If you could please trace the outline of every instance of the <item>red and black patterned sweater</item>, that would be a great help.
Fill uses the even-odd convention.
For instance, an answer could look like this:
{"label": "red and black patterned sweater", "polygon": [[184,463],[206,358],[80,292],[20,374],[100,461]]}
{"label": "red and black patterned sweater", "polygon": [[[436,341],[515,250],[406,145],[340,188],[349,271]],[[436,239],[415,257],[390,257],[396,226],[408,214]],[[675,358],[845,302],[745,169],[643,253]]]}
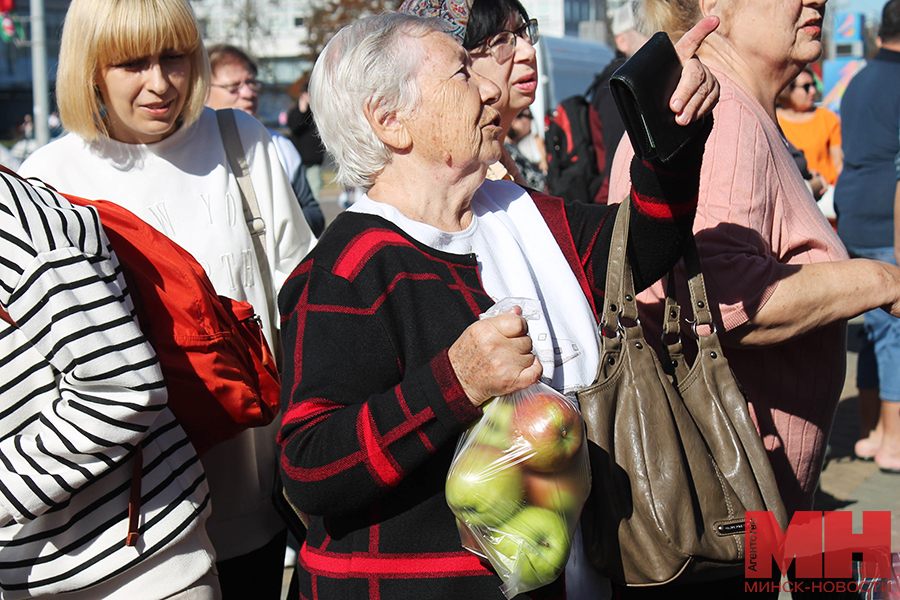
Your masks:
{"label": "red and black patterned sweater", "polygon": [[[495,302],[482,289],[475,257],[443,253],[419,244],[393,224],[377,216],[343,212],[285,284],[280,296],[285,364],[282,385],[281,471],[287,494],[299,509],[313,516],[299,558],[300,598],[321,600],[398,599],[423,600],[467,600],[502,599],[500,579],[474,555],[462,549],[454,518],[444,499],[444,481],[460,433],[482,413],[468,401],[448,361],[448,349],[466,327]],[[637,287],[643,288],[662,276],[679,257],[684,235],[689,234],[694,214],[699,176],[699,155],[682,159],[695,168],[664,171],[636,160],[632,166],[634,185],[630,249]],[[601,306],[615,207],[575,204],[531,193],[593,306]],[[530,594],[534,598],[565,598],[562,580]]]}

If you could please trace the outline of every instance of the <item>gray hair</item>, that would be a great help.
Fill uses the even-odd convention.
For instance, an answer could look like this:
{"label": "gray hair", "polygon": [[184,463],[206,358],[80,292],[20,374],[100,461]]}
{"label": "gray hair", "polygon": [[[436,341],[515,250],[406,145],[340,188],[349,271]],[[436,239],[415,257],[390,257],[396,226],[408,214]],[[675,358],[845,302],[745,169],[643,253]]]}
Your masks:
{"label": "gray hair", "polygon": [[364,115],[364,106],[378,107],[397,113],[412,113],[420,97],[416,76],[423,57],[422,49],[409,41],[436,32],[446,32],[446,25],[441,19],[427,19],[400,13],[386,13],[364,18],[340,30],[328,44],[315,63],[309,83],[310,104],[322,142],[338,166],[337,181],[348,186],[371,188],[376,177],[392,159],[393,151],[378,139]]}

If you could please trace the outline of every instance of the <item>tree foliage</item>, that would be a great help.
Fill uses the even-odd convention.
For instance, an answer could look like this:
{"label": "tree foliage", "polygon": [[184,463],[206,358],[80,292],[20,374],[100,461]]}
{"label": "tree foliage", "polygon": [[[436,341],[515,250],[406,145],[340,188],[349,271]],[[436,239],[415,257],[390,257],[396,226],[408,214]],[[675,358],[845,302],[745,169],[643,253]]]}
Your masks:
{"label": "tree foliage", "polygon": [[300,57],[314,62],[332,37],[343,27],[363,17],[399,8],[403,0],[319,0],[313,4],[313,9],[305,22],[308,33],[306,44],[306,52]]}

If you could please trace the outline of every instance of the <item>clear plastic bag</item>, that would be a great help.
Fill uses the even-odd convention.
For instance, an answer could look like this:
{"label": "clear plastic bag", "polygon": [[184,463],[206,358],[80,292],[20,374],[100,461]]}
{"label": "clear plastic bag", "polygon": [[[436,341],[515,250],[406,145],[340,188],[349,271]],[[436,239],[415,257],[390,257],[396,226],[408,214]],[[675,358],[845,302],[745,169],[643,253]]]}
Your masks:
{"label": "clear plastic bag", "polygon": [[483,405],[484,413],[463,435],[457,447],[446,482],[446,499],[457,520],[463,546],[491,563],[503,582],[501,589],[507,598],[548,584],[557,579],[565,567],[576,526],[589,491],[591,478],[584,424],[576,403],[544,384],[539,382],[517,392],[493,399]]}

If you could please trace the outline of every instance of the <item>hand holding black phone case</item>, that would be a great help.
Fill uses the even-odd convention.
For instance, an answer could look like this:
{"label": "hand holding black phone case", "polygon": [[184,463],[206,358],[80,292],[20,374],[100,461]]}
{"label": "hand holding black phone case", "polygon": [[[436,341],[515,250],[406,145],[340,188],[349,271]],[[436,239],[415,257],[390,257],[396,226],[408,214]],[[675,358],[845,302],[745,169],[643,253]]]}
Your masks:
{"label": "hand holding black phone case", "polygon": [[610,89],[637,156],[644,160],[658,158],[665,162],[669,161],[693,136],[703,125],[704,117],[685,126],[679,125],[675,120],[675,114],[668,106],[681,76],[682,66],[668,35],[663,32],[658,32],[620,68],[610,78]]}

